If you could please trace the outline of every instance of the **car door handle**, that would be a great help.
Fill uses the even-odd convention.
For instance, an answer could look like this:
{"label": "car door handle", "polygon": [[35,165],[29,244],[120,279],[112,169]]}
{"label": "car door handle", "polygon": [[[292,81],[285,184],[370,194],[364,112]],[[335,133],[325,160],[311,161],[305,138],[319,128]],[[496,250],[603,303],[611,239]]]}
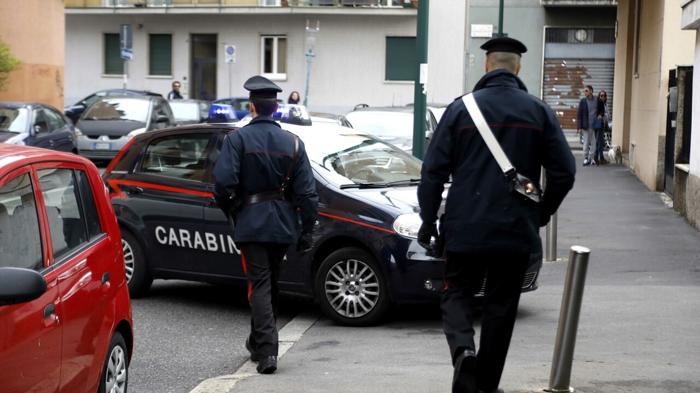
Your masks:
{"label": "car door handle", "polygon": [[105,272],[102,276],[102,280],[101,281],[103,285],[106,284],[108,284],[110,280],[110,276],[109,272]]}
{"label": "car door handle", "polygon": [[44,319],[48,319],[49,318],[53,315],[55,315],[55,304],[51,303],[46,306],[43,313]]}
{"label": "car door handle", "polygon": [[140,187],[135,186],[133,187],[129,187],[129,189],[127,191],[128,194],[132,194],[132,195],[136,194],[140,194],[144,192],[144,189]]}

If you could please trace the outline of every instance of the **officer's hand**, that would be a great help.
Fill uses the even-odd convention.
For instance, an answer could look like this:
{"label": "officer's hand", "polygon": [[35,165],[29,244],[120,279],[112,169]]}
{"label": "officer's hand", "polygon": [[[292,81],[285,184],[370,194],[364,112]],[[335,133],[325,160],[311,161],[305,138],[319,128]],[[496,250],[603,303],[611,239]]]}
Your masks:
{"label": "officer's hand", "polygon": [[437,229],[435,223],[427,223],[423,222],[418,232],[417,240],[420,245],[427,250],[432,250],[432,246],[431,241],[433,237],[437,237]]}
{"label": "officer's hand", "polygon": [[299,239],[297,243],[297,251],[303,253],[310,251],[312,247],[312,237],[311,233],[303,233]]}

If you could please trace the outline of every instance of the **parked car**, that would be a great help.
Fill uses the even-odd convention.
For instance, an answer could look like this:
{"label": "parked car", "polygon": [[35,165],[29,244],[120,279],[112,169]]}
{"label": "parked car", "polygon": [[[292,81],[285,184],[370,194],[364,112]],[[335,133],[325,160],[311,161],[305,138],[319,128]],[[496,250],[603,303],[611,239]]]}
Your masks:
{"label": "parked car", "polygon": [[154,96],[132,97],[120,96],[122,97],[104,97],[97,100],[83,114],[78,122],[78,127],[82,133],[78,140],[80,154],[89,158],[97,160],[111,160],[132,137],[148,131],[170,127],[176,124],[170,107],[167,101],[161,97]]}
{"label": "parked car", "polygon": [[340,115],[328,113],[314,112],[309,113],[312,123],[315,124],[324,123],[333,124],[345,127],[352,128],[352,125],[347,119],[344,115]]}
{"label": "parked car", "polygon": [[188,100],[180,99],[177,100],[169,100],[168,102],[173,113],[175,121],[178,125],[183,125],[203,123],[207,120],[211,103],[203,100],[187,99]]}
{"label": "parked car", "polygon": [[40,147],[54,150],[78,153],[78,144],[77,140],[80,133],[67,118],[56,109],[48,105],[36,103],[24,103],[0,102],[0,142],[10,144]]}
{"label": "parked car", "polygon": [[162,97],[161,94],[149,91],[128,89],[109,89],[98,91],[88,96],[72,105],[64,107],[64,114],[75,124],[85,110],[102,97],[127,96],[151,96]]}
{"label": "parked car", "polygon": [[[347,119],[355,129],[374,135],[408,152],[412,151],[413,137],[413,108],[408,106],[400,107],[372,107],[364,105],[358,105],[355,109],[345,115]],[[437,121],[429,108],[426,112],[425,128],[426,134],[426,139],[431,138],[433,133],[437,127]]]}
{"label": "parked car", "polygon": [[94,164],[76,155],[28,147],[0,145],[0,344],[0,391],[5,393],[48,392],[68,393],[125,392],[128,381],[128,366],[131,360],[133,345],[132,315],[124,265],[119,228],[104,185]]}
{"label": "parked car", "polygon": [[[304,143],[316,181],[319,198],[318,226],[314,233],[313,249],[307,253],[299,253],[293,245],[287,252],[288,261],[280,276],[280,290],[316,298],[325,314],[338,323],[357,326],[375,323],[385,315],[392,303],[438,302],[443,284],[443,261],[430,255],[415,241],[420,224],[416,192],[422,162],[405,152],[374,137],[343,127],[331,125],[294,125],[282,123],[285,129],[299,136]],[[113,161],[102,176],[109,187],[124,242],[127,278],[132,296],[144,296],[154,279],[179,279],[218,283],[245,282],[239,247],[234,241],[230,222],[214,202],[212,170],[226,134],[237,132],[237,127],[230,124],[206,124],[141,134]],[[541,263],[540,256],[533,256],[522,291],[534,290]]]}
{"label": "parked car", "polygon": [[[446,109],[448,105],[449,104],[435,103],[427,103],[426,105],[427,109],[431,111],[434,116],[437,123],[439,123],[440,120]],[[413,108],[413,103],[410,103],[405,106]]]}

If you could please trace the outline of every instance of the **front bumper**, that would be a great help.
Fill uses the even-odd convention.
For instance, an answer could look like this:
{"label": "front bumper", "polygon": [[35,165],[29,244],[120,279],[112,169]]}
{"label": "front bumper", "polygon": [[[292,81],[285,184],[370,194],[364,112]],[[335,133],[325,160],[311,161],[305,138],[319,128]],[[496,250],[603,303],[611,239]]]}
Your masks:
{"label": "front bumper", "polygon": [[[426,250],[414,240],[403,239],[406,251],[402,256],[393,256],[390,266],[389,283],[392,289],[394,300],[398,303],[420,303],[438,301],[445,287],[444,276],[444,260],[427,255]],[[522,285],[522,292],[528,292],[538,289],[537,279],[542,265],[542,254],[533,254],[528,265]],[[481,289],[476,296],[480,297],[484,295],[486,284],[486,278],[484,278]]]}
{"label": "front bumper", "polygon": [[82,135],[78,137],[78,148],[81,155],[91,159],[113,159],[118,153],[128,142],[132,137],[127,136],[115,137],[109,137],[105,135],[99,136],[92,136]]}

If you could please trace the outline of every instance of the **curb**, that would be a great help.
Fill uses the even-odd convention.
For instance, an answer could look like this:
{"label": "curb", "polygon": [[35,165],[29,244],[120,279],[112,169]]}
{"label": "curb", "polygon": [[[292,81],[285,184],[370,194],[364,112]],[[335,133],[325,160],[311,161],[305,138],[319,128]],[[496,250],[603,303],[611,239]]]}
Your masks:
{"label": "curb", "polygon": [[[237,383],[250,377],[258,375],[256,369],[256,364],[248,359],[244,364],[239,367],[234,374],[218,376],[203,381],[196,387],[189,393],[230,393]],[[282,358],[291,347],[302,338],[305,332],[315,324],[318,320],[320,316],[310,313],[303,313],[298,315],[285,325],[278,333],[279,341],[279,351],[278,358]]]}

